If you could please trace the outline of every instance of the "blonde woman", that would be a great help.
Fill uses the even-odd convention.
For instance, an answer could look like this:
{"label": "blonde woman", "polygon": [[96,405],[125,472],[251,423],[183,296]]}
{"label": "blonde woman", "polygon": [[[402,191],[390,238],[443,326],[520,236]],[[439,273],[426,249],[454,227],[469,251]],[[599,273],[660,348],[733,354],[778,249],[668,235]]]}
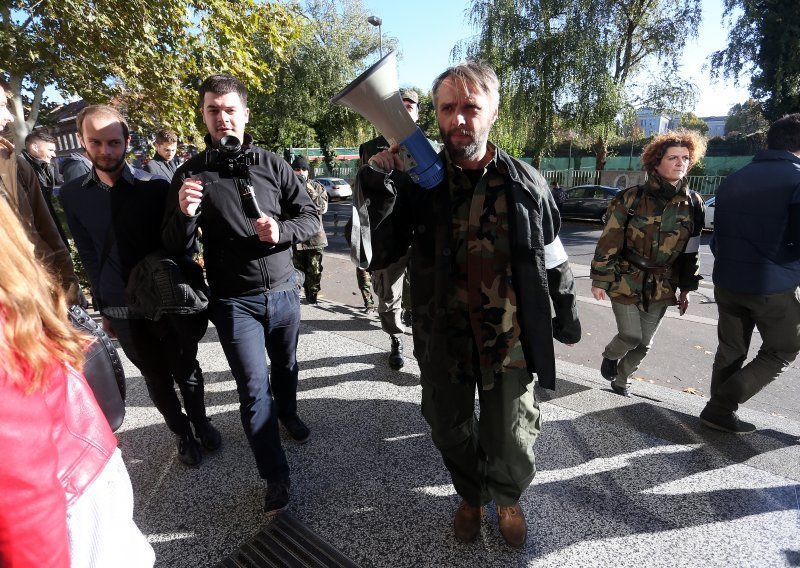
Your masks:
{"label": "blonde woman", "polygon": [[67,307],[62,288],[34,257],[34,247],[6,200],[0,198],[0,426],[0,565],[6,568],[48,567],[153,566],[154,552],[132,520],[132,488],[114,436],[80,371],[86,340],[67,323]]}
{"label": "blonde woman", "polygon": [[703,222],[704,204],[697,194],[689,191],[686,174],[704,155],[706,145],[704,139],[696,133],[682,130],[658,135],[645,147],[641,159],[647,182],[621,191],[609,205],[607,222],[599,239],[591,266],[592,294],[597,301],[610,298],[617,325],[617,333],[602,353],[601,375],[610,381],[613,392],[628,397],[631,377],[649,350],[656,332],[668,306],[678,305],[682,316],[688,308],[690,291],[697,290],[700,278],[698,254],[699,238]]}

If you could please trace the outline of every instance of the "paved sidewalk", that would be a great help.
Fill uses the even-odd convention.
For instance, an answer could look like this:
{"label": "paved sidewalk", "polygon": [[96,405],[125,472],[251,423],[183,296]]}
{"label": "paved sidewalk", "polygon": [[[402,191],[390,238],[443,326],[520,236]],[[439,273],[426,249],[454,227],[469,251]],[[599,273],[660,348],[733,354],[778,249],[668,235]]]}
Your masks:
{"label": "paved sidewalk", "polygon": [[[697,418],[703,399],[646,383],[638,386],[630,400],[614,395],[597,371],[560,360],[558,391],[541,391],[544,425],[536,448],[539,473],[521,501],[531,529],[524,549],[512,550],[503,543],[492,507],[476,542],[465,546],[453,538],[452,516],[458,501],[420,412],[419,368],[411,357],[399,373],[388,368],[386,338],[376,319],[342,303],[324,299],[316,306],[303,305],[299,359],[301,368],[298,409],[313,431],[310,441],[302,446],[284,438],[292,475],[291,516],[362,567],[623,566],[800,566],[800,423],[745,409],[742,417],[760,427],[756,434],[740,438],[703,429]],[[223,436],[223,447],[194,470],[182,467],[176,459],[175,440],[148,398],[140,373],[125,360],[129,388],[128,415],[118,435],[136,494],[135,519],[156,550],[158,567],[215,566],[266,524],[262,509],[264,491],[240,423],[235,385],[212,326],[201,346],[209,413]],[[412,353],[411,336],[405,337],[406,354]]]}

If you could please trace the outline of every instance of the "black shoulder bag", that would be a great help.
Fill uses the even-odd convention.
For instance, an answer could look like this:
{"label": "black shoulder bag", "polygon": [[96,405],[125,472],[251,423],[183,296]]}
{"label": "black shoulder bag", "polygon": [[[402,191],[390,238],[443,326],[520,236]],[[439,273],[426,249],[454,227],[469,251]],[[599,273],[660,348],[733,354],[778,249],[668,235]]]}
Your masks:
{"label": "black shoulder bag", "polygon": [[[93,341],[86,351],[83,372],[92,391],[112,430],[116,431],[123,422],[125,414],[125,403],[126,387],[124,370],[118,353],[110,338],[106,333],[80,305],[74,305],[69,308],[68,316],[73,327],[93,337]],[[105,263],[114,241],[113,222],[104,243],[100,261],[100,272]]]}
{"label": "black shoulder bag", "polygon": [[106,332],[97,324],[81,306],[75,305],[70,308],[68,313],[71,324],[77,329],[84,332],[93,337],[93,341],[85,353],[83,372],[92,391],[112,430],[116,431],[123,422],[125,414],[125,395],[126,389],[125,376],[121,360],[117,351]]}

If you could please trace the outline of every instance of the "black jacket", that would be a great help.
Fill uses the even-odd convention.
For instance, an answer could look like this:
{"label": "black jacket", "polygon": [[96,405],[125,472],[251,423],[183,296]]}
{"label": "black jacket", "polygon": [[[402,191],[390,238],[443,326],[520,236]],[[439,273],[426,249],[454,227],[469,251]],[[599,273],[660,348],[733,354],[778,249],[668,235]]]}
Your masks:
{"label": "black jacket", "polygon": [[[173,253],[184,253],[193,243],[197,229],[201,227],[205,262],[212,298],[232,297],[288,288],[295,285],[292,258],[292,245],[306,241],[319,231],[320,227],[317,211],[304,186],[286,161],[271,152],[252,146],[251,150],[258,156],[259,163],[249,167],[256,201],[264,214],[278,220],[280,225],[279,244],[271,245],[259,240],[256,234],[254,221],[245,215],[235,180],[222,178],[215,172],[206,171],[206,150],[181,165],[173,178],[163,224],[163,239],[166,246]],[[203,178],[204,196],[198,215],[190,218],[181,212],[178,201],[178,194],[183,181],[191,173],[194,178]],[[245,148],[252,138],[245,134]]]}
{"label": "black jacket", "polygon": [[90,173],[92,166],[91,162],[82,154],[78,152],[73,152],[63,160],[60,170],[63,178],[63,184],[78,178],[85,178],[86,175]]}
{"label": "black jacket", "polygon": [[800,286],[800,158],[791,152],[779,150],[764,150],[755,155],[752,163],[729,175],[717,190],[715,204],[714,233],[711,243],[711,250],[715,256],[713,272],[713,284],[735,293],[753,295],[767,295],[791,290]]}
{"label": "black jacket", "polygon": [[180,163],[177,156],[171,160],[167,161],[156,152],[152,159],[145,164],[143,168],[144,170],[153,174],[161,176],[171,182],[173,176]]}
{"label": "black jacket", "polygon": [[21,156],[30,164],[36,174],[41,189],[47,194],[51,193],[55,184],[55,177],[53,165],[35,157],[25,150],[21,152]]}
{"label": "black jacket", "polygon": [[[93,295],[101,307],[123,307],[127,305],[125,289],[131,269],[149,253],[162,248],[160,233],[165,201],[169,186],[167,181],[126,164],[122,176],[110,190],[98,184],[92,175],[71,180],[61,187],[59,197],[78,251],[91,283]],[[102,257],[110,231],[114,231],[106,260],[102,263]]]}

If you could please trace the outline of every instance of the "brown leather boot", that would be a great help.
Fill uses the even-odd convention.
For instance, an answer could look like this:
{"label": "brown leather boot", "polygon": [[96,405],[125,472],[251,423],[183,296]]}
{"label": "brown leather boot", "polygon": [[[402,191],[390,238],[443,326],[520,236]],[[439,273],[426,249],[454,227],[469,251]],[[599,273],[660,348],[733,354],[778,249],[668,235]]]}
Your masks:
{"label": "brown leather boot", "polygon": [[527,526],[521,506],[518,503],[511,506],[497,506],[497,511],[500,531],[507,544],[516,548],[521,547],[525,542],[527,535]]}
{"label": "brown leather boot", "polygon": [[463,500],[455,512],[454,521],[455,536],[459,541],[466,542],[472,542],[480,531],[480,526],[481,520],[485,513],[485,507],[473,507]]}

